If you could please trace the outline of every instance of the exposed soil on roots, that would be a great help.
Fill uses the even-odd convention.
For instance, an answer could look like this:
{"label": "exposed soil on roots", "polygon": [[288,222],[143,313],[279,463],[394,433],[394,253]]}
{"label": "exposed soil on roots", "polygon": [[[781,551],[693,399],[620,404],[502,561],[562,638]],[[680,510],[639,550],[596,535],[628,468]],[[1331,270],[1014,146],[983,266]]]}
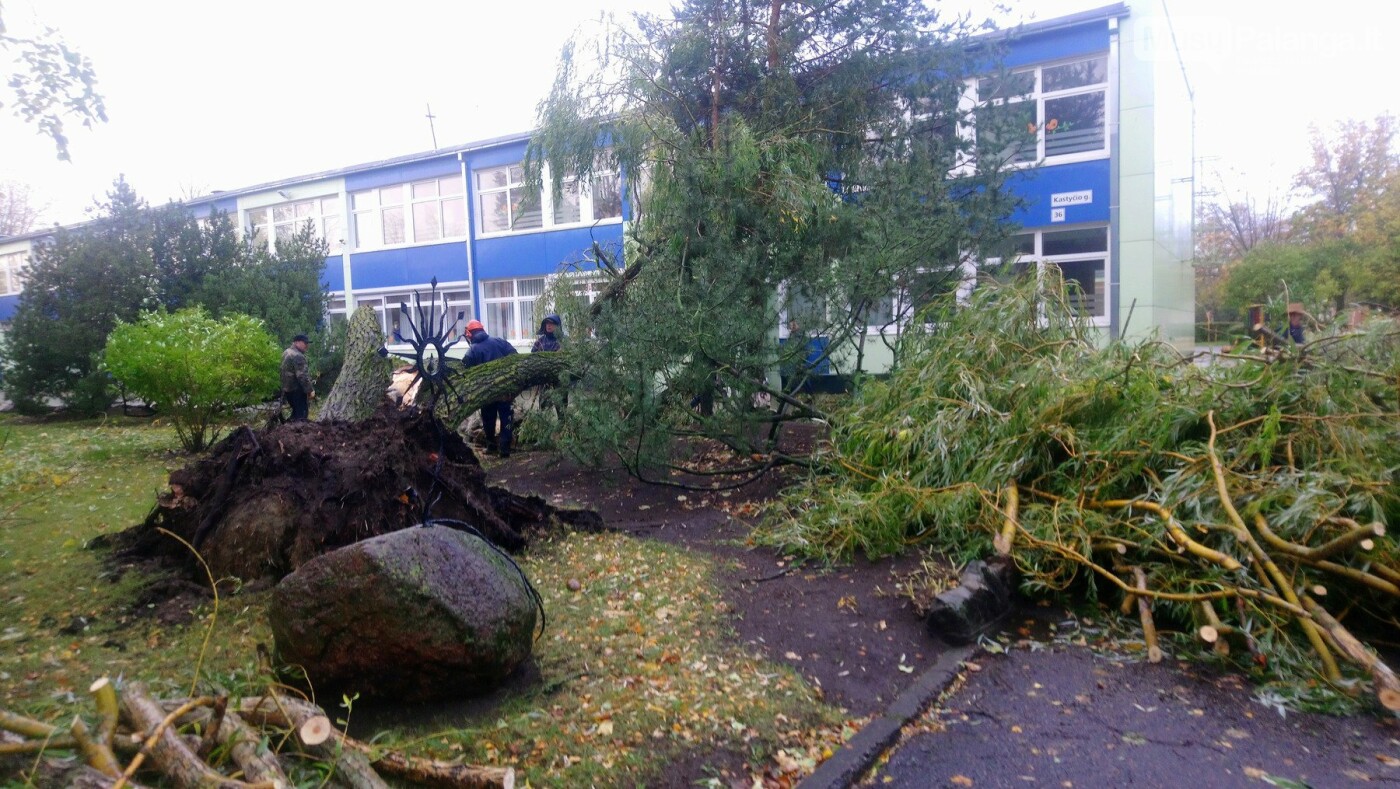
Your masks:
{"label": "exposed soil on roots", "polygon": [[460,436],[426,413],[383,408],[364,422],[303,422],[282,424],[260,431],[241,427],[201,457],[170,475],[169,484],[144,522],[113,539],[120,559],[159,559],[173,562],[201,580],[205,575],[190,547],[200,554],[216,577],[235,576],[246,581],[280,578],[318,555],[369,538],[433,520],[475,530],[508,551],[522,550],[531,535],[561,523],[578,528],[599,528],[602,521],[593,512],[558,510],[537,496],[522,496],[489,486],[479,461]]}

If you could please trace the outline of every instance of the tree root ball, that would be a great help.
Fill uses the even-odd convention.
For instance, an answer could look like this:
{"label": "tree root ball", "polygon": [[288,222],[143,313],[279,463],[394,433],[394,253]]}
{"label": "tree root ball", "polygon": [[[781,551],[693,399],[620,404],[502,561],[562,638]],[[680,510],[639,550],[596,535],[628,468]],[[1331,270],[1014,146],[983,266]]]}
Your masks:
{"label": "tree root ball", "polygon": [[114,539],[119,557],[168,559],[203,581],[205,573],[182,539],[199,552],[216,578],[279,579],[322,553],[418,524],[428,518],[461,521],[510,552],[526,546],[529,535],[561,524],[591,530],[602,527],[596,513],[554,509],[538,497],[522,497],[488,485],[481,464],[462,438],[428,413],[384,407],[364,422],[289,422],[260,431],[242,427],[211,448],[209,453],[170,475],[169,484],[144,522]]}

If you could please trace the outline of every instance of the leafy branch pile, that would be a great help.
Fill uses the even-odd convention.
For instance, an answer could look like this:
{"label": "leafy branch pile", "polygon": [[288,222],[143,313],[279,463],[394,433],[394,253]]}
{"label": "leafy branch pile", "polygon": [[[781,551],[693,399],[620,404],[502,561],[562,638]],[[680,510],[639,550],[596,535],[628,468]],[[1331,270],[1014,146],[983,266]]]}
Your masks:
{"label": "leafy branch pile", "polygon": [[[91,727],[78,715],[64,728],[0,710],[0,760],[28,756],[35,760],[26,771],[33,784],[93,787],[140,787],[132,778],[157,772],[177,787],[253,787],[271,789],[294,786],[288,770],[295,765],[310,765],[324,774],[319,782],[356,789],[388,789],[383,776],[417,785],[466,789],[514,786],[513,768],[482,767],[403,756],[351,738],[336,731],[322,709],[307,701],[275,693],[243,699],[209,695],[166,701],[155,700],[141,682],[128,682],[119,692],[111,681],[102,677],[89,688],[97,710],[97,726]],[[52,757],[56,751],[72,751],[79,759],[61,760]]]}
{"label": "leafy branch pile", "polygon": [[1400,686],[1391,670],[1348,631],[1359,622],[1393,628],[1400,589],[1400,550],[1385,528],[1400,513],[1397,330],[1392,322],[1375,331],[1329,336],[1296,349],[1241,349],[1219,364],[1198,367],[1163,344],[1094,346],[1058,290],[1039,294],[1030,286],[978,288],[965,308],[945,301],[925,317],[931,331],[908,336],[908,362],[887,381],[869,384],[836,424],[824,472],[789,497],[767,527],[766,539],[824,557],[893,554],[917,544],[967,560],[994,551],[1010,555],[1021,572],[1025,592],[1041,595],[1075,591],[1140,612],[1148,647],[1159,656],[1152,613],[1187,626],[1218,655],[1233,654],[1297,687],[1350,688],[1367,674],[1383,707],[1400,710]]}

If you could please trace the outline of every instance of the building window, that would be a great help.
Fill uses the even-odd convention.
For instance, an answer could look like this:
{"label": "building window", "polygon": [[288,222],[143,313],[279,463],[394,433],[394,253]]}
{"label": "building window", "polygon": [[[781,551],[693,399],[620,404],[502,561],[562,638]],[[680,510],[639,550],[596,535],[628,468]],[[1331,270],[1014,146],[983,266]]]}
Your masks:
{"label": "building window", "polygon": [[330,254],[339,254],[343,248],[341,200],[337,195],[290,202],[250,210],[245,213],[253,242],[258,245],[266,244],[270,251],[275,251],[275,244],[289,240],[309,222],[318,238],[326,240]]}
{"label": "building window", "polygon": [[[623,211],[621,178],[617,168],[596,172],[584,182],[573,176],[563,178],[560,194],[556,197],[547,189],[535,199],[529,198],[523,179],[523,167],[518,164],[476,170],[475,174],[481,234],[491,234],[574,226],[621,219]],[[548,183],[551,176],[546,172],[543,180]]]}
{"label": "building window", "polygon": [[978,153],[1008,164],[1023,164],[1097,158],[1108,154],[1107,117],[1107,56],[1101,55],[1013,72],[1004,76],[978,78],[976,88],[980,108],[976,114]]}
{"label": "building window", "polygon": [[542,228],[542,212],[538,201],[529,199],[523,179],[523,167],[519,165],[510,165],[475,171],[476,184],[480,210],[481,232],[486,233],[496,233]]}
{"label": "building window", "polygon": [[8,295],[21,293],[22,288],[22,273],[27,263],[27,254],[22,252],[0,254],[0,295]]}
{"label": "building window", "polygon": [[[412,330],[404,321],[400,305],[407,304],[411,310],[415,310],[414,299],[415,291],[426,299],[430,291],[430,286],[425,284],[420,287],[388,292],[356,293],[355,302],[357,307],[369,307],[376,311],[382,332],[391,344],[400,342],[394,336],[395,332],[411,334]],[[445,297],[447,304],[447,319],[445,323],[449,340],[460,338],[471,313],[471,294],[464,283],[450,283],[445,286],[440,283],[435,315],[441,315],[442,301]],[[346,300],[343,293],[332,295],[329,312],[333,319],[347,315]],[[413,322],[418,323],[417,312],[413,311]],[[429,305],[425,302],[422,306],[427,309]]]}
{"label": "building window", "polygon": [[1058,268],[1067,287],[1069,304],[1081,315],[1101,323],[1107,320],[1109,308],[1107,294],[1108,228],[1100,226],[1019,234],[1012,239],[1017,256],[1008,263],[994,259],[986,264],[989,274],[1003,281],[1033,271],[1040,272],[1051,266]]}
{"label": "building window", "polygon": [[353,250],[360,251],[414,244],[422,244],[466,238],[466,213],[461,176],[450,176],[353,192],[350,196],[354,236]]}
{"label": "building window", "polygon": [[412,183],[411,188],[413,237],[416,244],[448,238],[462,238],[466,236],[466,215],[462,181],[459,176]]}
{"label": "building window", "polygon": [[534,304],[544,290],[546,277],[498,280],[482,282],[483,314],[482,320],[488,333],[508,340],[519,341],[532,337],[536,328]]}

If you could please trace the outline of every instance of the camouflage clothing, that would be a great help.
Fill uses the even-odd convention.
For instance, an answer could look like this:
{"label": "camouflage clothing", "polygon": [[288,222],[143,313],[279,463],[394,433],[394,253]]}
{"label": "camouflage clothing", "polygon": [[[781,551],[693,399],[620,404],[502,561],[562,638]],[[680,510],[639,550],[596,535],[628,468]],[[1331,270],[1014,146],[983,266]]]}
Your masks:
{"label": "camouflage clothing", "polygon": [[308,369],[308,362],[304,353],[293,345],[284,350],[280,368],[281,388],[284,393],[297,392],[308,393],[312,391],[312,385],[309,378]]}

